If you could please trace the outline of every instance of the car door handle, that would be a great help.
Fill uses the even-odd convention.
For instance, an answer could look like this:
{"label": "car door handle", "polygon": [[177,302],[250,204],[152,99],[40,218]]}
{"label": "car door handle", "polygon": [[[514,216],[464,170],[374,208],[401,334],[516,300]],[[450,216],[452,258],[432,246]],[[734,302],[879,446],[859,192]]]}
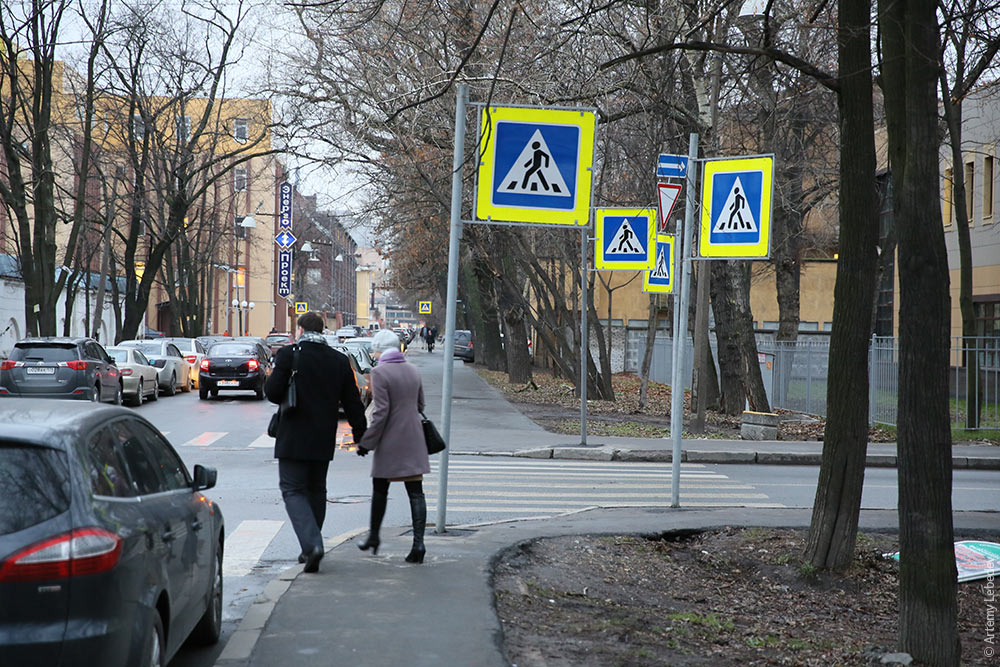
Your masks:
{"label": "car door handle", "polygon": [[197,531],[202,529],[203,525],[202,521],[198,520],[196,520],[192,522],[191,526],[192,530],[193,530]]}
{"label": "car door handle", "polygon": [[164,542],[169,542],[175,539],[174,531],[171,530],[167,530],[162,533],[161,538]]}

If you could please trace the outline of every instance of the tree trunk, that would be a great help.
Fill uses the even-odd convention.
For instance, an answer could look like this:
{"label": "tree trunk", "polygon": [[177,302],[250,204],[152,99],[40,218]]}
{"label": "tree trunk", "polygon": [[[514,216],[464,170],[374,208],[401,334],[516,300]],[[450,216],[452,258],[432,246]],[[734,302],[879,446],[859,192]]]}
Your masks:
{"label": "tree trunk", "polygon": [[875,176],[875,157],[870,60],[870,20],[868,3],[851,0],[840,0],[838,43],[840,82],[838,105],[840,121],[840,244],[834,295],[834,310],[829,357],[827,419],[819,478],[805,553],[806,560],[818,568],[843,568],[853,561],[868,439],[868,350],[878,234],[878,204]]}
{"label": "tree trunk", "polygon": [[656,334],[659,317],[659,311],[658,296],[655,294],[649,294],[649,311],[646,338],[640,372],[640,392],[638,408],[640,412],[646,409],[647,392]]}
{"label": "tree trunk", "polygon": [[697,265],[697,306],[695,320],[694,346],[695,362],[692,383],[692,418],[689,428],[691,433],[705,433],[705,413],[709,406],[717,407],[719,398],[718,382],[710,346],[708,318],[711,268],[703,262]]}
{"label": "tree trunk", "polygon": [[721,374],[722,394],[721,406],[724,413],[733,416],[741,414],[748,401],[751,410],[766,412],[770,410],[760,371],[753,325],[753,317],[749,305],[749,278],[745,261],[717,261],[712,263],[711,300],[715,317]]}
{"label": "tree trunk", "polygon": [[950,318],[949,272],[938,195],[937,56],[939,49],[935,0],[879,1],[879,24],[883,39],[885,102],[893,185],[896,224],[899,241],[900,315],[898,422],[898,471],[900,540],[899,629],[900,647],[921,663],[950,666],[960,663],[960,641],[957,629],[957,587],[953,540],[951,439],[948,399],[949,334]]}
{"label": "tree trunk", "polygon": [[485,262],[475,258],[473,262],[473,271],[477,283],[482,315],[480,337],[477,341],[477,357],[481,353],[481,363],[485,363],[490,370],[499,371],[506,371],[506,359],[500,337],[500,321],[497,307],[493,273]]}

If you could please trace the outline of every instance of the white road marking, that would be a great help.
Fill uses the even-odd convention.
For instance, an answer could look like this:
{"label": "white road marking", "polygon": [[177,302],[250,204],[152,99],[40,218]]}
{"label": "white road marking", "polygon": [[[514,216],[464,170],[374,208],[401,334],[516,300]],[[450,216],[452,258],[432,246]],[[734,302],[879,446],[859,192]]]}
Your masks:
{"label": "white road marking", "polygon": [[205,432],[200,435],[182,444],[182,446],[191,446],[204,447],[209,446],[229,433],[227,432]]}
{"label": "white road marking", "polygon": [[274,520],[245,520],[231,533],[226,537],[223,571],[223,576],[244,576],[250,573],[285,522]]}
{"label": "white road marking", "polygon": [[265,433],[260,436],[253,441],[249,446],[249,448],[272,448],[274,445],[275,439],[269,436]]}

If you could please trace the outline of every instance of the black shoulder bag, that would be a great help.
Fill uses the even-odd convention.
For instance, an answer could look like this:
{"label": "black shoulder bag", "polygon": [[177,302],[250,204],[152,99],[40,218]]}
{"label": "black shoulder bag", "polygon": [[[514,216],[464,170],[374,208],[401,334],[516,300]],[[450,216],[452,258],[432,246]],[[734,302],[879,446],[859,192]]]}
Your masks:
{"label": "black shoulder bag", "polygon": [[297,343],[293,349],[293,361],[292,368],[285,396],[281,403],[272,417],[267,428],[267,434],[271,437],[276,438],[281,417],[283,413],[296,407],[297,403],[296,378],[299,356],[299,346]]}
{"label": "black shoulder bag", "polygon": [[445,442],[434,424],[421,412],[421,422],[428,454],[432,455],[442,451],[446,448]]}

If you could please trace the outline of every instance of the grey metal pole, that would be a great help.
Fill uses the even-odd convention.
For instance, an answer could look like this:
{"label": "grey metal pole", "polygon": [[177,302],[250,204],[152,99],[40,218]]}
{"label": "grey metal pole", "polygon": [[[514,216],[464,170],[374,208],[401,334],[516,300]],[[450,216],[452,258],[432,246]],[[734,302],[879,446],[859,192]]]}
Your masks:
{"label": "grey metal pole", "polygon": [[581,445],[585,446],[587,442],[587,369],[588,336],[587,289],[587,245],[589,225],[581,228],[581,347],[580,351],[581,365],[580,375],[581,417]]}
{"label": "grey metal pole", "polygon": [[682,269],[680,273],[679,300],[675,298],[675,305],[679,310],[677,320],[678,326],[674,333],[674,365],[672,373],[671,431],[672,441],[672,487],[671,506],[675,508],[680,507],[679,491],[680,479],[680,463],[682,444],[684,392],[683,351],[688,323],[688,308],[690,292],[692,261],[691,257],[696,193],[696,163],[698,152],[698,133],[691,133],[689,140],[689,154],[685,216],[682,235],[681,255]]}
{"label": "grey metal pole", "polygon": [[[441,418],[441,434],[446,444],[450,445],[451,406],[453,387],[453,362],[456,316],[459,249],[461,232],[462,178],[462,166],[464,159],[466,102],[468,95],[468,84],[459,84],[457,92],[450,221],[448,279],[447,285],[445,338],[444,343]],[[445,533],[449,453],[450,447],[441,452],[439,487],[435,533]]]}

